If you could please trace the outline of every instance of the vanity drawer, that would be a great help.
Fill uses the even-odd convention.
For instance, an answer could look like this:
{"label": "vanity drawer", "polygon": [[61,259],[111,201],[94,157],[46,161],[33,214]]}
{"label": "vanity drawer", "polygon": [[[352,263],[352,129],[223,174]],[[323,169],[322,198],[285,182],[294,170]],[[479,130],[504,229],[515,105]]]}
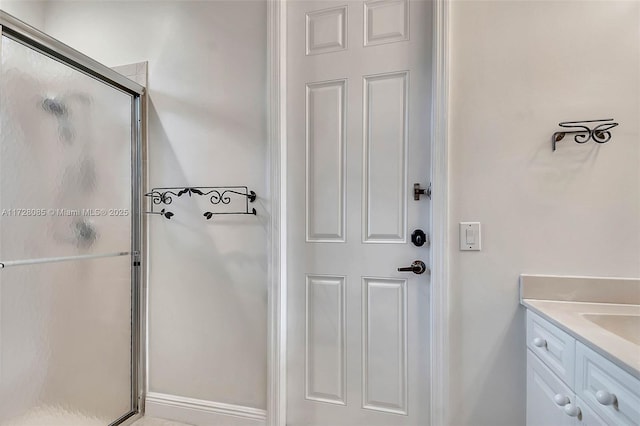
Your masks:
{"label": "vanity drawer", "polygon": [[578,342],[576,346],[576,378],[575,389],[578,396],[583,400],[601,417],[610,425],[640,425],[640,379],[633,376],[620,368],[599,354]]}
{"label": "vanity drawer", "polygon": [[531,311],[527,309],[527,346],[534,353],[562,380],[571,387],[573,387],[574,377],[575,339],[557,327]]}

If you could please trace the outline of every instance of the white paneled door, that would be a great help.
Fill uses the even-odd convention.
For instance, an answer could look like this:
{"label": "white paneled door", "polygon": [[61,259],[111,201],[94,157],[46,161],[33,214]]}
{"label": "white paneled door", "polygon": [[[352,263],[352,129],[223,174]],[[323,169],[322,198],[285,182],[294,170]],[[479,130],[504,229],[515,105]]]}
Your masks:
{"label": "white paneled door", "polygon": [[431,61],[431,3],[427,1],[393,0],[364,1],[287,1],[288,262],[287,425],[357,426],[429,425],[429,273],[398,272],[418,260],[427,263],[429,252],[428,244],[418,247],[411,242],[411,234],[418,228],[428,234],[429,201],[424,195],[417,202],[413,196],[413,183],[428,186]]}

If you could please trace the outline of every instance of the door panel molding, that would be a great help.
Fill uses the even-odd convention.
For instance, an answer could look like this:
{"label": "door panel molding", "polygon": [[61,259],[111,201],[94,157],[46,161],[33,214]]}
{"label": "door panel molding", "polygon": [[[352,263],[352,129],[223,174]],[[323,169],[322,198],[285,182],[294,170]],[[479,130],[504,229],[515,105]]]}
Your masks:
{"label": "door panel molding", "polygon": [[[364,46],[368,46],[405,41],[409,40],[409,4],[408,0],[370,0],[364,2]],[[384,21],[379,15],[385,15],[392,20],[392,26],[379,24]]]}
{"label": "door panel molding", "polygon": [[[409,71],[398,71],[387,73],[364,76],[363,81],[363,134],[364,138],[363,161],[363,243],[406,243],[407,203],[407,158],[409,106],[408,102],[409,82]],[[386,217],[396,206],[395,214],[391,215],[394,220],[385,223],[371,213],[383,211]],[[390,136],[388,128],[394,128],[395,134]]]}
{"label": "door panel molding", "polygon": [[[306,13],[306,55],[312,55],[334,52],[347,49],[347,16],[348,10],[347,6],[329,8]],[[326,31],[333,31],[332,38],[326,38]]]}
{"label": "door panel molding", "polygon": [[362,366],[363,408],[390,413],[407,415],[408,380],[407,297],[407,279],[362,277],[362,306],[363,311],[362,326]]}
{"label": "door panel molding", "polygon": [[306,92],[306,231],[306,242],[345,242],[346,212],[346,184],[345,180],[346,170],[346,111],[347,79],[307,83]]}
{"label": "door panel molding", "polygon": [[341,405],[346,405],[346,284],[346,276],[314,275],[308,274],[306,278],[306,308],[305,375],[305,398],[310,400]]}

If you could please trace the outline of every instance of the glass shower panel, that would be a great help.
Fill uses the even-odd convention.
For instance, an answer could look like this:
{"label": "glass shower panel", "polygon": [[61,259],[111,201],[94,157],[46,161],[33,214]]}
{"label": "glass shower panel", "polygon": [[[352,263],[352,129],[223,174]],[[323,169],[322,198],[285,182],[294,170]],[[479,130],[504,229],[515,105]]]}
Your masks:
{"label": "glass shower panel", "polygon": [[2,36],[2,66],[0,78],[0,115],[1,119],[0,166],[0,260],[12,260],[129,251],[131,238],[132,97],[64,64],[7,37]]}
{"label": "glass shower panel", "polygon": [[40,426],[61,425],[105,426],[131,410],[131,258],[127,256],[116,257],[54,263],[45,263],[5,268],[0,274],[0,425]]}
{"label": "glass shower panel", "polygon": [[0,309],[0,426],[24,426],[60,425],[105,426],[132,412],[134,323],[132,298],[135,291],[131,255],[124,253],[132,250],[133,97],[4,35],[1,42],[0,97],[0,263]]}

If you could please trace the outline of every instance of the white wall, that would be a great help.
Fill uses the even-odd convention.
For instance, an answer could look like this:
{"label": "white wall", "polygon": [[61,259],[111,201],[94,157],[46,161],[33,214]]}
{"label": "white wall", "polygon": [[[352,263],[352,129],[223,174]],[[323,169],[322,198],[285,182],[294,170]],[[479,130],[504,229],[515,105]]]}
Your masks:
{"label": "white wall", "polygon": [[267,201],[260,197],[266,193],[266,1],[180,1],[164,2],[52,1],[47,5],[45,29],[47,33],[109,66],[148,61],[150,98],[149,121],[150,185],[154,187],[183,186],[247,185],[258,193],[257,216],[215,218],[208,223],[202,216],[208,205],[196,201],[175,207],[176,216],[169,221],[157,216],[151,217],[150,266],[150,391],[258,408],[266,408],[266,363]]}
{"label": "white wall", "polygon": [[[453,1],[451,13],[451,215],[451,263],[453,287],[453,354],[452,413],[454,425],[523,425],[525,420],[525,350],[523,309],[518,306],[518,274],[534,273],[640,277],[640,83],[640,3],[633,1]],[[560,121],[614,117],[620,124],[608,145],[560,143],[555,153],[551,151],[550,139]],[[457,223],[461,221],[481,221],[483,226],[483,249],[480,253],[457,251]]]}
{"label": "white wall", "polygon": [[43,31],[45,19],[45,11],[47,0],[0,0],[0,9],[10,14],[23,21],[28,23],[32,26],[37,28]]}

